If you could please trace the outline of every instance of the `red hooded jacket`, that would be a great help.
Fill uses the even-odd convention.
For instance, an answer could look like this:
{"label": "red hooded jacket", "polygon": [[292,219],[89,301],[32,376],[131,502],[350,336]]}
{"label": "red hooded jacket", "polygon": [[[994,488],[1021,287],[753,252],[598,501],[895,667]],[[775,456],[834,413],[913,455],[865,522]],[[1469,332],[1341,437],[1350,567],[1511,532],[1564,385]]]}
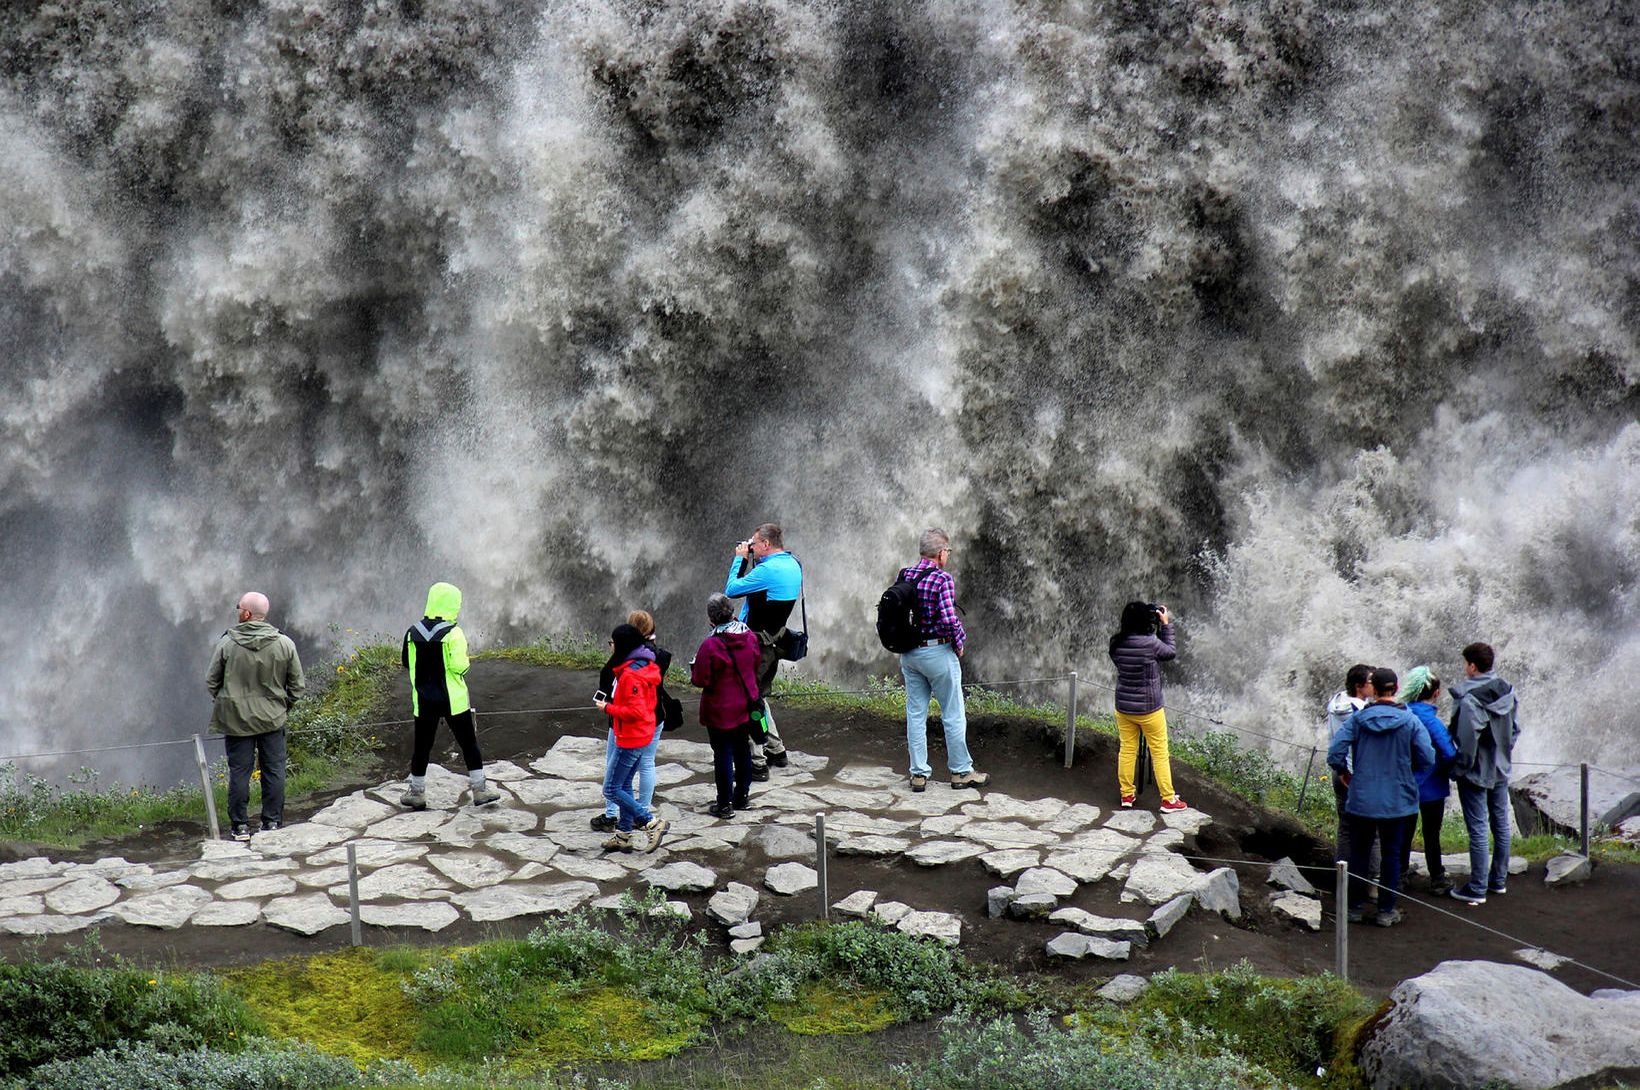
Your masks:
{"label": "red hooded jacket", "polygon": [[622,749],[643,748],[655,740],[657,691],[662,675],[654,660],[632,659],[614,668],[614,691],[604,709],[611,718],[617,747]]}

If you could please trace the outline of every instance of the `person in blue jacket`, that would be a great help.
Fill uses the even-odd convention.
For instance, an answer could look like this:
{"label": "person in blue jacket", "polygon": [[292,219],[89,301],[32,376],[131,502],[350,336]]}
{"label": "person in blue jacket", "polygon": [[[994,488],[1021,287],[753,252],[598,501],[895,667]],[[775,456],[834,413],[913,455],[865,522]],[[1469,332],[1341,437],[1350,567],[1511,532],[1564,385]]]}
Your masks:
{"label": "person in blue jacket", "polygon": [[[1436,705],[1441,689],[1441,681],[1426,666],[1418,666],[1409,671],[1396,698],[1422,721],[1437,755],[1435,764],[1419,776],[1419,815],[1429,876],[1429,893],[1439,895],[1449,892],[1453,886],[1445,874],[1441,850],[1441,832],[1445,808],[1451,787],[1450,780],[1456,749],[1446,728],[1437,714]],[[1413,829],[1409,823],[1403,855],[1403,875],[1413,847]]]}
{"label": "person in blue jacket", "polygon": [[768,781],[770,767],[788,766],[786,747],[775,724],[768,702],[780,660],[779,648],[790,616],[802,596],[803,575],[801,563],[784,547],[783,530],[777,523],[765,523],[756,528],[747,540],[737,543],[723,591],[727,598],[745,598],[737,618],[760,638],[760,658],[757,672],[762,715],[754,718],[751,739],[751,780]]}
{"label": "person in blue jacket", "polygon": [[1347,779],[1346,815],[1350,823],[1350,849],[1347,917],[1351,923],[1364,920],[1367,891],[1366,874],[1373,842],[1381,844],[1382,869],[1376,923],[1384,928],[1400,923],[1403,917],[1396,907],[1400,887],[1403,855],[1402,843],[1408,831],[1408,819],[1418,816],[1418,775],[1435,764],[1435,750],[1419,718],[1394,700],[1399,681],[1395,671],[1380,667],[1370,676],[1376,700],[1351,716],[1336,733],[1328,749],[1328,766]]}

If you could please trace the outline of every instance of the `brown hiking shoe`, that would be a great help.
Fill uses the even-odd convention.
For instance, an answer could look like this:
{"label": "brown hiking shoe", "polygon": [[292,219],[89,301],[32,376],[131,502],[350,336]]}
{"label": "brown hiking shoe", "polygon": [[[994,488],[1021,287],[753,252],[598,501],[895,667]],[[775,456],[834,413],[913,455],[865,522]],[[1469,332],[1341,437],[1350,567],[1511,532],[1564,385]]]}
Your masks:
{"label": "brown hiking shoe", "polygon": [[602,843],[602,849],[607,852],[614,851],[630,852],[634,850],[631,832],[617,831]]}
{"label": "brown hiking shoe", "polygon": [[670,825],[669,821],[657,817],[652,819],[647,825],[643,826],[643,830],[647,835],[648,841],[645,851],[651,853],[658,849]]}
{"label": "brown hiking shoe", "polygon": [[968,787],[977,788],[984,786],[989,783],[989,775],[975,770],[952,775],[951,784],[953,789],[968,788]]}

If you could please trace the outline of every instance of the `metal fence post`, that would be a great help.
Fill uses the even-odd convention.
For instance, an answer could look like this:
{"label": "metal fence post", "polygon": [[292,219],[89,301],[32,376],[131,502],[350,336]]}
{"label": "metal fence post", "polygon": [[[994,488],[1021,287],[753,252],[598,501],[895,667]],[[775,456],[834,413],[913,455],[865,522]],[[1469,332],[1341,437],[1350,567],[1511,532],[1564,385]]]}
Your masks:
{"label": "metal fence post", "polygon": [[1317,747],[1312,746],[1306,768],[1297,805],[1297,813],[1302,814],[1307,795],[1308,786],[1313,772],[1313,768],[1318,752]]}
{"label": "metal fence post", "polygon": [[820,919],[829,920],[829,887],[827,865],[827,852],[825,832],[825,819],[823,813],[817,813],[815,820],[816,850],[816,869],[818,881],[818,890],[820,901]]}
{"label": "metal fence post", "polygon": [[1348,981],[1348,863],[1339,860],[1336,864],[1335,895],[1336,941],[1335,964],[1335,973],[1340,979]]}
{"label": "metal fence post", "polygon": [[348,873],[349,903],[351,945],[355,947],[363,945],[361,928],[358,883],[358,873],[355,842],[349,841],[346,846],[346,853]]}
{"label": "metal fence post", "polygon": [[1581,853],[1585,859],[1590,856],[1589,783],[1589,766],[1586,762],[1580,764],[1580,837]]}
{"label": "metal fence post", "polygon": [[220,827],[214,801],[214,792],[211,785],[209,771],[202,737],[196,733],[193,737],[198,768],[201,779],[203,798],[207,816],[210,836],[213,841],[220,839]]}
{"label": "metal fence post", "polygon": [[1069,689],[1064,754],[1064,766],[1067,770],[1072,767],[1074,756],[1078,697],[1078,673],[1072,669],[1069,674]]}

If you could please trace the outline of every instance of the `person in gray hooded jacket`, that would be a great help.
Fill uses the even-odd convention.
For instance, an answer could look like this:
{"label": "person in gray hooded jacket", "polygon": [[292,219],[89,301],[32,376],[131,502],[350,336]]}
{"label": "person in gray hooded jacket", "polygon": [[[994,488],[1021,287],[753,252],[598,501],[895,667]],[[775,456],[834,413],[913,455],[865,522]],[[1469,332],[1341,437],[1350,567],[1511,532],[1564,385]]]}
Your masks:
{"label": "person in gray hooded jacket", "polygon": [[265,620],[270,606],[266,595],[249,591],[240,598],[237,608],[238,623],[222,635],[213,653],[205,684],[214,701],[210,730],[225,735],[228,766],[228,804],[232,836],[238,840],[249,840],[248,809],[249,789],[253,765],[261,764],[261,829],[268,832],[282,826],[286,761],[285,722],[290,709],[305,690],[305,679],[294,642]]}
{"label": "person in gray hooded jacket", "polygon": [[[1509,778],[1513,746],[1519,734],[1517,698],[1511,685],[1493,673],[1495,654],[1490,645],[1476,641],[1463,649],[1465,679],[1451,687],[1455,705],[1451,735],[1457,751],[1453,771],[1470,843],[1471,876],[1467,884],[1451,891],[1451,896],[1472,906],[1484,904],[1488,896],[1506,893],[1511,833]],[[1489,859],[1487,834],[1489,826],[1493,841]]]}

